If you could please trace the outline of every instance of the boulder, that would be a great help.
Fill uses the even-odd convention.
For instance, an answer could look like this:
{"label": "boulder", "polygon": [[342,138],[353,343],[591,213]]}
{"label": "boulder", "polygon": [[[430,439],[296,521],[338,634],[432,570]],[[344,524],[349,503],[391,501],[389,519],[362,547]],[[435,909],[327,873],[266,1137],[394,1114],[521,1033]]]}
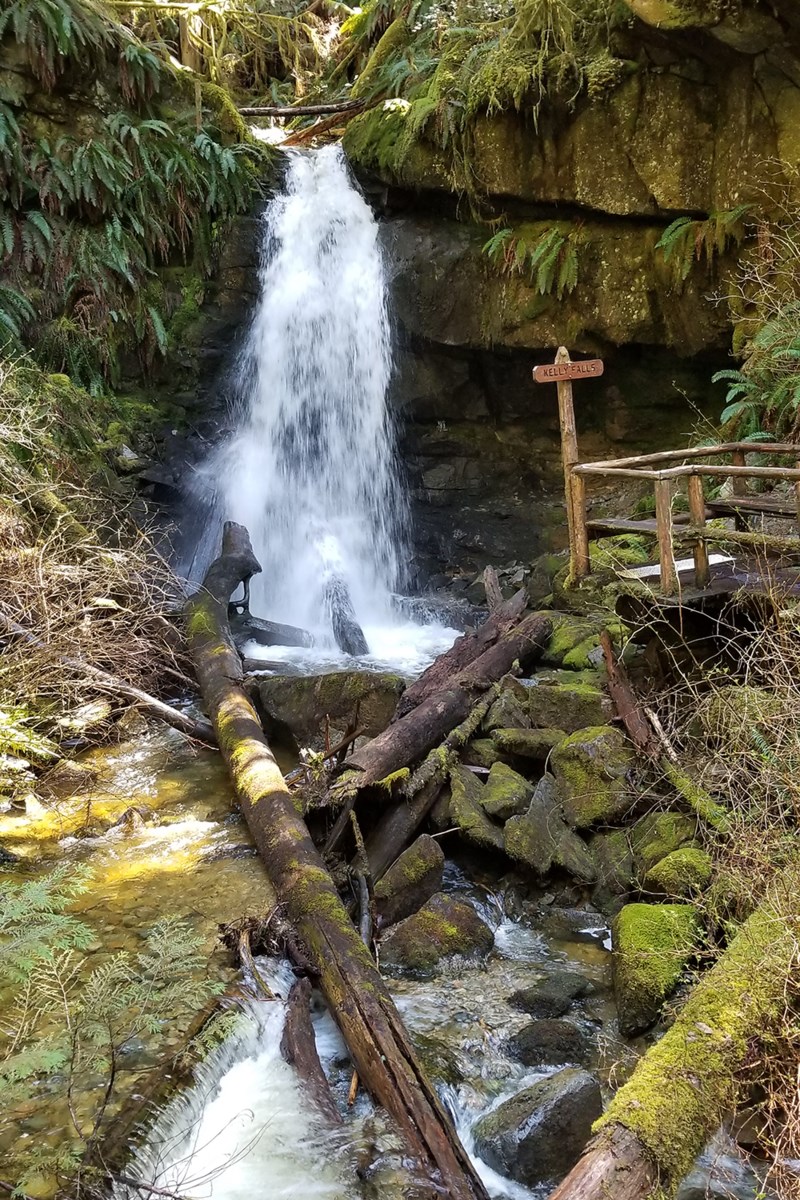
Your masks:
{"label": "boulder", "polygon": [[441,960],[454,956],[474,956],[488,953],[494,942],[493,932],[468,903],[451,895],[439,892],[435,895],[416,913],[393,927],[380,943],[380,966],[406,970],[422,978],[432,976]]}
{"label": "boulder", "polygon": [[451,793],[449,805],[449,812],[452,823],[458,826],[461,834],[466,840],[481,848],[502,851],[504,847],[503,829],[485,811],[483,805],[484,786],[473,773],[465,767],[459,765],[451,773]]}
{"label": "boulder", "polygon": [[444,855],[438,842],[427,834],[422,834],[400,856],[377,883],[374,890],[376,911],[383,927],[392,925],[414,913],[441,888],[444,864]]}
{"label": "boulder", "polygon": [[569,1064],[583,1064],[588,1057],[590,1049],[589,1040],[579,1028],[570,1022],[557,1019],[545,1019],[531,1022],[509,1039],[508,1048],[510,1054],[527,1066],[536,1067],[544,1065],[557,1066]]}
{"label": "boulder", "polygon": [[501,762],[495,762],[491,767],[481,795],[481,806],[491,817],[504,822],[514,816],[526,812],[534,792],[533,786],[512,768]]}
{"label": "boulder", "polygon": [[509,818],[504,829],[505,850],[509,856],[531,868],[542,878],[553,866],[559,866],[581,881],[593,882],[595,878],[595,866],[587,847],[578,834],[568,826],[562,814],[558,789],[553,776],[545,775],[537,784],[526,813]]}
{"label": "boulder", "polygon": [[578,1160],[590,1135],[592,1126],[602,1113],[601,1087],[592,1075],[580,1069],[567,1068],[533,1084],[500,1105],[478,1121],[474,1129],[475,1145],[479,1156],[496,1170],[529,1187],[559,1181]]}
{"label": "boulder", "polygon": [[625,830],[612,830],[612,831],[593,834],[589,843],[589,850],[595,866],[596,876],[596,886],[592,894],[593,903],[604,913],[615,913],[621,905],[621,898],[630,893],[634,880],[634,861],[629,839]]}
{"label": "boulder", "polygon": [[600,686],[600,679],[597,672],[553,671],[536,675],[528,688],[528,714],[533,727],[563,729],[568,734],[589,726],[597,726],[608,722],[613,714],[611,702]]}
{"label": "boulder", "polygon": [[686,846],[668,854],[654,865],[645,875],[643,883],[643,891],[674,898],[687,898],[702,892],[710,882],[712,874],[712,862],[708,853],[698,847]]}
{"label": "boulder", "polygon": [[527,690],[517,683],[516,688],[504,686],[497,698],[493,703],[483,720],[482,725],[483,731],[489,734],[495,729],[508,727],[521,728],[528,728],[531,723],[526,707]]}
{"label": "boulder", "polygon": [[518,728],[503,728],[492,731],[491,740],[496,753],[544,761],[548,756],[553,748],[563,742],[567,735],[564,730],[545,728],[530,729]]}
{"label": "boulder", "polygon": [[620,1031],[626,1036],[633,1036],[649,1028],[657,1019],[664,1001],[676,986],[697,944],[699,932],[699,920],[694,906],[687,904],[656,904],[632,903],[624,906],[612,923],[614,993],[617,1005]]}
{"label": "boulder", "polygon": [[692,842],[697,830],[697,820],[682,813],[663,812],[649,814],[637,822],[631,833],[631,843],[635,869],[639,878],[643,880],[649,870],[668,855]]}
{"label": "boulder", "polygon": [[593,990],[593,984],[587,979],[575,971],[559,971],[545,977],[532,986],[515,991],[509,998],[509,1005],[528,1013],[538,1019],[561,1017],[570,1007],[573,1001],[586,995]]}
{"label": "boulder", "polygon": [[635,761],[631,745],[620,731],[607,724],[583,729],[571,735],[552,752],[551,765],[561,793],[562,804],[567,821],[576,828],[585,828],[600,822],[613,822],[626,814],[636,799],[627,779]]}
{"label": "boulder", "polygon": [[327,717],[334,738],[343,732],[353,720],[357,708],[359,726],[366,737],[375,737],[387,727],[406,684],[403,678],[396,674],[362,671],[343,671],[314,676],[275,676],[259,679],[257,687],[261,707],[268,729],[276,735],[291,739],[299,746],[321,748],[324,743]]}
{"label": "boulder", "polygon": [[501,761],[503,752],[490,737],[482,737],[471,740],[467,745],[462,755],[462,761],[467,765],[490,768],[497,762]]}

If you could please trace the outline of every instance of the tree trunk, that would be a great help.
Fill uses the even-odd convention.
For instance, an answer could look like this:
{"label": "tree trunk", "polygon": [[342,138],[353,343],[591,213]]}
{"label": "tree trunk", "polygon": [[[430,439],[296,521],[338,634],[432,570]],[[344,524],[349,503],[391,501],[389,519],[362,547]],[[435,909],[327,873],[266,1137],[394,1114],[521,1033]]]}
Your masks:
{"label": "tree trunk", "polygon": [[202,692],[214,724],[244,815],[273,886],[317,976],[320,987],[343,1034],[362,1083],[390,1115],[420,1175],[419,1196],[440,1198],[443,1193],[457,1200],[487,1200],[486,1193],[434,1089],[418,1061],[390,995],[370,955],[353,926],[270,751],[254,709],[242,687],[242,664],[229,636],[227,602],[237,585],[260,569],[244,527],[226,523],[221,556],[209,568],[202,591],[186,603],[190,646]]}
{"label": "tree trunk", "polygon": [[315,1105],[331,1124],[342,1124],[342,1119],[332,1094],[330,1086],[319,1059],[310,1013],[311,983],[306,977],[294,983],[288,998],[284,1030],[281,1042],[281,1053],[284,1060],[295,1068]]}
{"label": "tree trunk", "polygon": [[800,866],[796,864],[775,881],[766,900],[740,928],[727,950],[696,986],[670,1029],[641,1059],[629,1081],[616,1094],[597,1126],[598,1136],[550,1200],[648,1200],[656,1195],[671,1198],[708,1137],[735,1107],[747,1083],[746,1070],[755,1042],[773,1032],[785,1011],[787,986],[796,962],[800,923],[797,902]]}

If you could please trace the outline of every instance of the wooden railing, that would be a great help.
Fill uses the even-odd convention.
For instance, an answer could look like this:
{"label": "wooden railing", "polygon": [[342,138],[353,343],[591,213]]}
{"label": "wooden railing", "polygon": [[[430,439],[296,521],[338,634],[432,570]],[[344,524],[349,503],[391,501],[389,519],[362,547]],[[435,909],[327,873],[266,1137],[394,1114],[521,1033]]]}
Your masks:
{"label": "wooden railing", "polygon": [[[737,544],[772,553],[800,552],[799,537],[778,537],[746,529],[746,517],[751,514],[794,518],[800,528],[800,446],[787,443],[733,442],[589,463],[566,463],[572,573],[576,579],[590,574],[589,532],[637,532],[654,536],[658,544],[661,592],[674,596],[678,586],[674,547],[677,541],[691,544],[696,586],[704,589],[710,582],[708,547],[710,543]],[[586,500],[586,480],[591,477],[618,478],[652,482],[655,502],[655,521],[633,521],[588,519]],[[747,495],[747,480],[790,481],[795,485],[792,498]],[[705,500],[703,478],[733,479],[733,495],[725,500]],[[796,466],[748,465],[746,455],[791,456]],[[675,514],[672,507],[678,485],[686,479],[689,514]],[[708,520],[721,516],[734,516],[739,527],[733,530],[708,525]],[[730,456],[730,464],[698,461]]]}

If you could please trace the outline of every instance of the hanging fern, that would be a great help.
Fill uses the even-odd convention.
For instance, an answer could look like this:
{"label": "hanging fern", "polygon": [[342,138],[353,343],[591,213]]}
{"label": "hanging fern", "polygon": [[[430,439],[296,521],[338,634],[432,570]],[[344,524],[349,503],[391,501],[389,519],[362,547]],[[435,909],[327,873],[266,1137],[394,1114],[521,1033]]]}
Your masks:
{"label": "hanging fern", "polygon": [[506,273],[527,276],[538,294],[545,296],[554,295],[560,300],[577,287],[579,270],[578,246],[581,240],[581,232],[573,227],[552,226],[538,233],[536,226],[531,240],[523,231],[516,233],[510,228],[499,229],[483,246],[483,252]]}
{"label": "hanging fern", "polygon": [[688,277],[694,263],[704,259],[710,271],[717,260],[732,246],[740,245],[746,234],[747,217],[754,209],[753,204],[742,204],[733,209],[713,213],[706,219],[701,221],[686,217],[679,217],[667,227],[656,245],[656,250],[661,251],[665,262],[671,264],[675,286],[680,288]]}

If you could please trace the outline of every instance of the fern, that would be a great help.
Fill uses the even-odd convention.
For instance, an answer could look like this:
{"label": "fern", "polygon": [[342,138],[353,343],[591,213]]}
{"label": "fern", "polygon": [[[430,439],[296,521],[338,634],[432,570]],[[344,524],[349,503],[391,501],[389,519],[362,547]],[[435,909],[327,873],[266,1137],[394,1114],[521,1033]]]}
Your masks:
{"label": "fern", "polygon": [[536,291],[543,296],[554,294],[559,300],[574,290],[578,282],[579,269],[578,246],[583,236],[578,228],[553,226],[542,231],[540,225],[532,228],[533,240],[529,241],[522,232],[516,233],[510,228],[501,228],[483,245],[483,252],[507,274],[527,275]]}
{"label": "fern", "polygon": [[746,234],[746,218],[753,210],[753,204],[742,204],[730,210],[713,213],[705,220],[699,221],[685,216],[677,219],[666,228],[656,245],[656,249],[661,251],[664,261],[672,265],[674,283],[679,289],[689,276],[694,262],[704,258],[709,269],[713,269],[716,259],[727,251],[730,246],[740,244]]}

